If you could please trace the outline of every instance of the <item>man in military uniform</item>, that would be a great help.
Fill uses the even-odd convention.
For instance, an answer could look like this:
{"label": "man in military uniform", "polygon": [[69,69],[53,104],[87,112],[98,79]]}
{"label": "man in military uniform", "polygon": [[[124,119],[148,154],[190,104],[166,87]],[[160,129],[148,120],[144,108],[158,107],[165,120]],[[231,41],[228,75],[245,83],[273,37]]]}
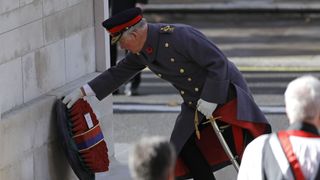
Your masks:
{"label": "man in military uniform", "polygon": [[[181,111],[176,120],[170,141],[174,144],[181,163],[177,163],[176,176],[183,177],[192,177],[196,180],[210,180],[214,179],[212,172],[226,165],[219,158],[226,155],[220,155],[221,151],[212,151],[210,158],[206,154],[207,135],[202,133],[204,132],[202,123],[213,116],[221,116],[219,125],[226,127],[226,131],[234,135],[226,137],[233,150],[240,158],[243,148],[249,139],[270,131],[270,127],[266,119],[254,101],[244,79],[233,63],[228,60],[221,51],[200,32],[187,25],[176,24],[172,25],[166,24],[156,24],[146,23],[139,8],[133,8],[118,14],[104,21],[103,25],[112,37],[113,42],[119,41],[121,47],[129,51],[126,57],[115,66],[110,68],[88,83],[65,97],[63,101],[69,108],[78,98],[95,95],[100,100],[107,96],[137,73],[147,67],[161,78],[171,83],[179,92],[183,99],[181,106]],[[221,149],[221,145],[209,137],[209,142],[216,142],[210,147]],[[231,124],[238,128],[228,128],[227,124]],[[195,124],[195,115],[200,122]],[[199,128],[201,133],[200,139]],[[187,171],[188,174],[182,173]]]}
{"label": "man in military uniform", "polygon": [[[136,7],[142,8],[144,5],[148,3],[148,0],[110,0],[109,3],[109,7],[111,7],[111,16],[113,16],[125,10]],[[125,86],[124,94],[128,95],[138,95],[138,90],[141,80],[141,73],[137,73]],[[110,41],[110,65],[112,66],[116,65],[117,59],[118,61],[118,52],[117,43],[113,43]],[[120,90],[116,90],[113,94],[118,94]],[[109,39],[111,40],[112,38]]]}

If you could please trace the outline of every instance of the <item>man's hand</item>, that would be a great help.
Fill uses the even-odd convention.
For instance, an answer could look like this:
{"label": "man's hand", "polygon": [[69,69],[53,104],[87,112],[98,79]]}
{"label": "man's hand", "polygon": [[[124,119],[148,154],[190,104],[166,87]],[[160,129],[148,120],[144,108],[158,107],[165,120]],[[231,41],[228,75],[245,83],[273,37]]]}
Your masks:
{"label": "man's hand", "polygon": [[84,95],[80,88],[75,89],[73,92],[72,92],[66,96],[64,98],[62,102],[67,105],[67,108],[70,109],[75,102],[79,99],[84,97]]}
{"label": "man's hand", "polygon": [[216,109],[217,105],[218,104],[208,102],[202,99],[199,99],[197,103],[197,107],[198,111],[199,111],[204,115],[205,115],[207,119],[211,119],[209,118],[212,117],[212,114],[215,109]]}

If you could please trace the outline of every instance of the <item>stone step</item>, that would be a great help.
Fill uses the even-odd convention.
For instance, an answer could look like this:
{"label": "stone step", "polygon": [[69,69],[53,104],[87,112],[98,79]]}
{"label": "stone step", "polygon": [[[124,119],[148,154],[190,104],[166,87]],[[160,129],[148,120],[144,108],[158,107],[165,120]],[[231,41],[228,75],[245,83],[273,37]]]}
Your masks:
{"label": "stone step", "polygon": [[320,3],[317,1],[310,1],[306,2],[302,1],[298,1],[292,2],[288,1],[278,2],[260,1],[252,2],[247,1],[225,2],[217,1],[213,2],[203,1],[195,3],[194,1],[184,2],[186,1],[180,2],[177,0],[176,1],[164,2],[160,3],[151,1],[149,4],[145,5],[144,13],[159,13],[163,14],[174,13],[320,13]]}

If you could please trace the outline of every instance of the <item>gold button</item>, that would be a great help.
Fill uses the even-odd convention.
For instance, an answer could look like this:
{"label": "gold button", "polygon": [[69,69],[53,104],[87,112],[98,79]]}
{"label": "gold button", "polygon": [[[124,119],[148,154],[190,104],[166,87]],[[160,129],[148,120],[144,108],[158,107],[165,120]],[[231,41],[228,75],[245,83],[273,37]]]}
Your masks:
{"label": "gold button", "polygon": [[162,74],[159,73],[158,76],[161,77],[162,77]]}
{"label": "gold button", "polygon": [[175,59],[173,58],[169,59],[172,61],[170,62],[175,62]]}
{"label": "gold button", "polygon": [[192,80],[192,78],[189,77],[188,80],[190,83]]}
{"label": "gold button", "polygon": [[182,95],[185,93],[185,92],[181,90],[182,91],[180,91]]}
{"label": "gold button", "polygon": [[169,47],[169,43],[165,43],[165,47]]}
{"label": "gold button", "polygon": [[192,105],[192,102],[190,101],[187,103],[190,105]]}
{"label": "gold button", "polygon": [[180,73],[184,73],[185,72],[183,68],[181,68],[180,71]]}
{"label": "gold button", "polygon": [[195,91],[198,92],[200,90],[197,88],[195,88]]}

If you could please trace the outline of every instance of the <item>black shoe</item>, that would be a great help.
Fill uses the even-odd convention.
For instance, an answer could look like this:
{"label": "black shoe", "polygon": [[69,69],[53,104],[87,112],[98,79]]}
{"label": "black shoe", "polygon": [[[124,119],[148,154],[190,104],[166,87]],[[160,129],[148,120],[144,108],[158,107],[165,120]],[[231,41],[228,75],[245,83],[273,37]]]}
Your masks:
{"label": "black shoe", "polygon": [[126,89],[124,92],[125,95],[128,96],[136,96],[140,95],[137,89]]}
{"label": "black shoe", "polygon": [[131,96],[136,96],[140,95],[138,91],[138,89],[131,89]]}
{"label": "black shoe", "polygon": [[118,90],[115,91],[111,94],[115,95],[119,95],[120,93],[120,91]]}

